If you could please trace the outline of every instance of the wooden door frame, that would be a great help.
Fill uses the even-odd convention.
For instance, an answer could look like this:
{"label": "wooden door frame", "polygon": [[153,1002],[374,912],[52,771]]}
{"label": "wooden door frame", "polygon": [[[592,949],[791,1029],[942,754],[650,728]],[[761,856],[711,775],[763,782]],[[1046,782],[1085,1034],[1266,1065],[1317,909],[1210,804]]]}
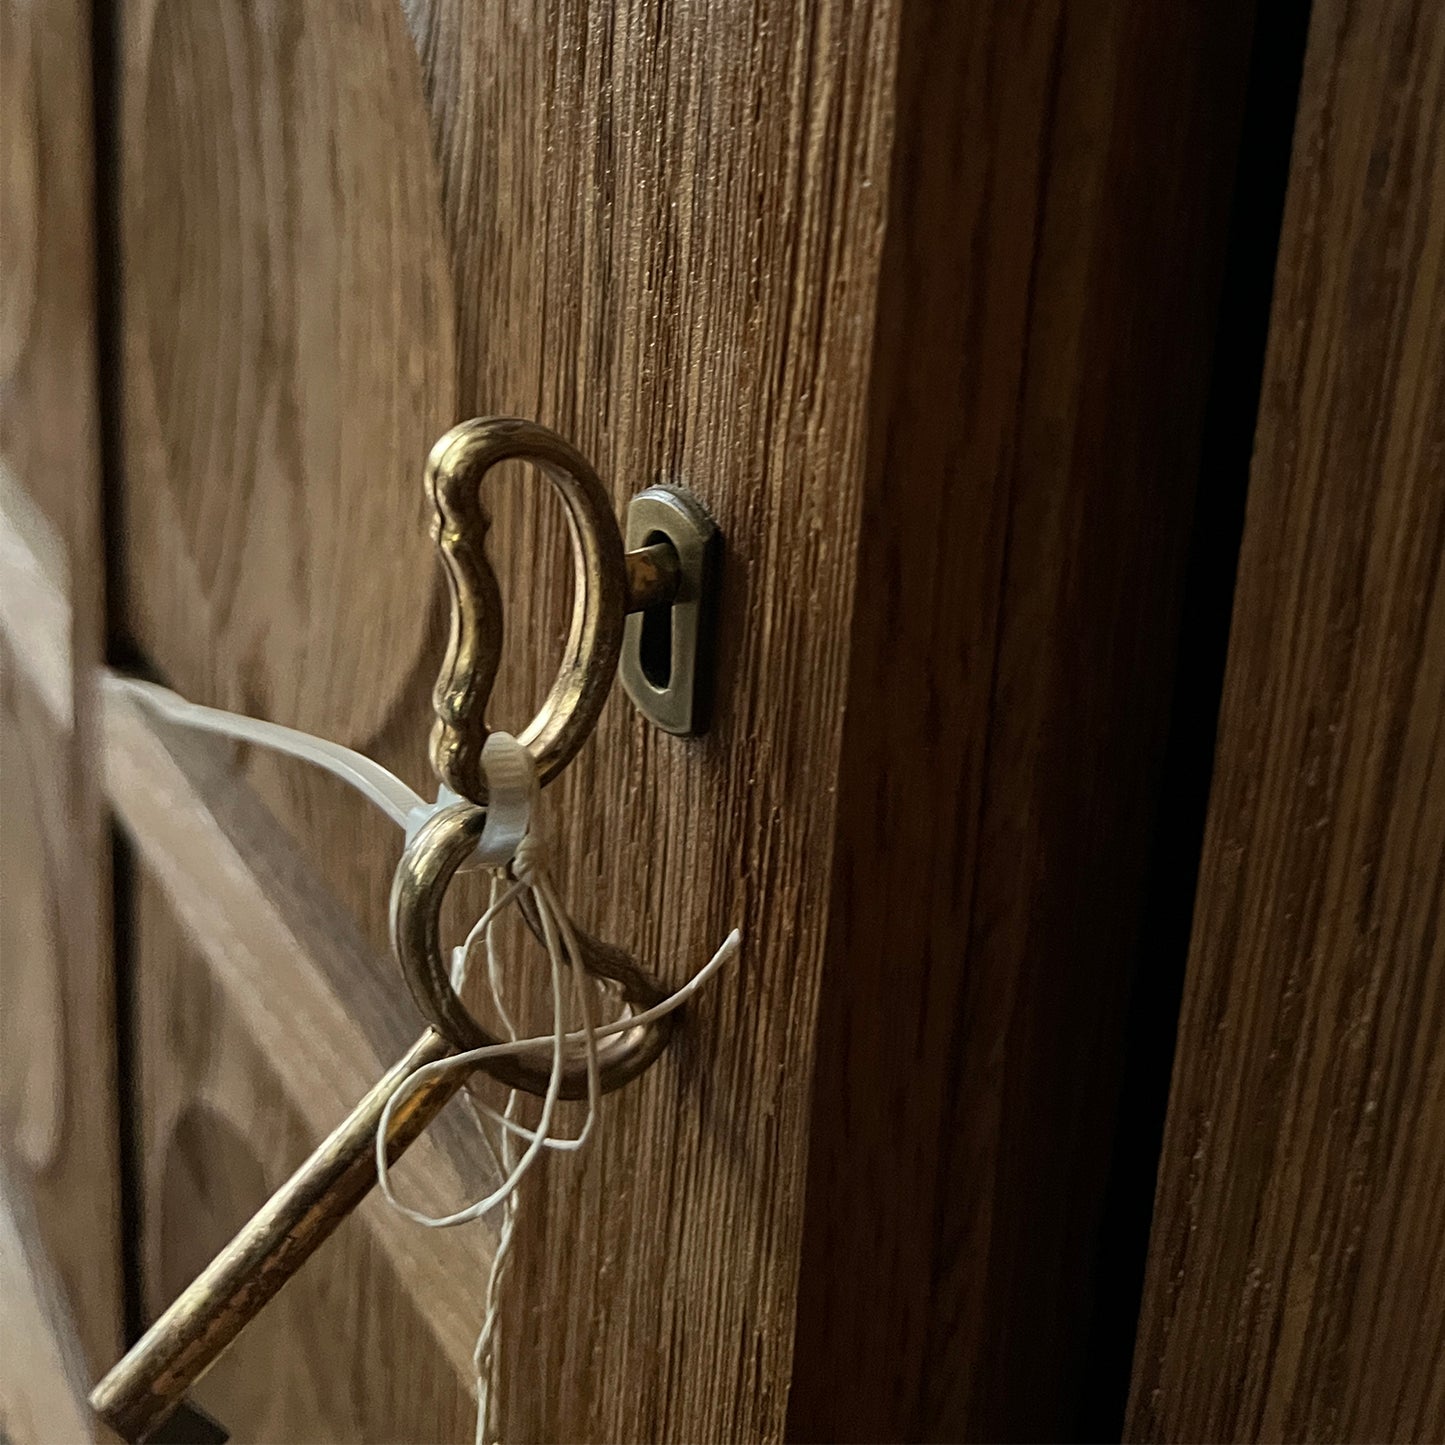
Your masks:
{"label": "wooden door frame", "polygon": [[1316,0],[1311,16],[1221,716],[1219,741],[1134,1370],[1128,1437],[1139,1440],[1436,1439],[1445,1431],[1445,1301],[1440,1061],[1445,952],[1437,925],[1445,817],[1439,782],[1441,699],[1442,400],[1445,396],[1445,211],[1445,24],[1437,8],[1400,1]]}

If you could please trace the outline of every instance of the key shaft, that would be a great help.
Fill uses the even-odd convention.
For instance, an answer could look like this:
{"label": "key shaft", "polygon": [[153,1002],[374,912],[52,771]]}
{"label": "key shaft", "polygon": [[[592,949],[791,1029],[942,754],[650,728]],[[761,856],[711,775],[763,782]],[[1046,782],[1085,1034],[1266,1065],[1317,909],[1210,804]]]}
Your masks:
{"label": "key shaft", "polygon": [[[377,1183],[375,1143],[385,1105],[401,1081],[419,1067],[454,1052],[441,1034],[429,1029],[375,1086],[94,1388],[89,1403],[100,1417],[128,1442],[141,1440],[163,1422],[236,1337]],[[393,1111],[388,1130],[388,1159],[395,1159],[420,1135],[465,1081],[459,1071],[430,1079]]]}

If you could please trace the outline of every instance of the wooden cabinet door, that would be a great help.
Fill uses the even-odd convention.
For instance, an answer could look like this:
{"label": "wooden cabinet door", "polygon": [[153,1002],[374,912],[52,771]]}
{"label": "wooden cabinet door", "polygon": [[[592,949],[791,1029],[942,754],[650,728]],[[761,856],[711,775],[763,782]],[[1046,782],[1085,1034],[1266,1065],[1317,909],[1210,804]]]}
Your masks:
{"label": "wooden cabinet door", "polygon": [[[640,1083],[607,1100],[598,1147],[553,1161],[527,1185],[503,1328],[500,1416],[506,1439],[744,1440],[778,1436],[788,1393],[814,1027],[827,916],[866,433],[867,384],[888,158],[889,11],[822,6],[646,7],[139,0],[118,10],[117,60],[122,472],[118,623],[137,652],[187,696],[273,718],[369,751],[421,788],[443,608],[419,470],[434,437],[470,414],[526,415],[561,431],[593,459],[619,504],[650,481],[684,482],[712,509],[729,541],[716,722],[705,739],[672,739],[648,727],[617,690],[591,743],[544,799],[562,886],[584,923],[681,983],[736,923],[746,931],[745,959],[692,1012],[685,1041]],[[385,947],[386,901],[400,835],[331,780],[253,753],[234,758],[234,784],[194,783],[246,880],[179,876],[182,861],[141,839],[134,942],[140,1092],[141,1256],[147,1310],[160,1307],[295,1162],[329,1110],[401,1046],[418,1021]],[[231,1427],[266,1438],[461,1438],[470,1430],[470,1365],[495,1225],[436,1236],[370,1202],[198,1392]],[[497,485],[490,547],[506,599],[505,667],[491,717],[518,728],[536,709],[557,663],[568,574],[562,518],[535,483],[509,474]],[[412,1188],[459,1191],[479,1174],[464,1134]],[[215,811],[241,785],[280,823],[257,860],[263,827]],[[311,875],[305,922],[275,888],[277,872]],[[229,887],[276,911],[265,939],[232,941],[257,915]],[[275,1021],[276,1012],[311,1018],[317,1037]],[[459,913],[482,895],[459,886]]]}
{"label": "wooden cabinet door", "polygon": [[[692,1011],[684,1039],[649,1076],[610,1101],[598,1146],[529,1183],[503,1327],[502,1429],[513,1439],[758,1440],[801,1439],[1058,1433],[1078,1411],[1116,1071],[1142,906],[1248,48],[1250,6],[1161,18],[1149,3],[1103,4],[1082,23],[1062,7],[851,6],[804,0],[737,6],[130,0],[117,12],[118,632],[180,691],[361,746],[421,787],[441,609],[417,470],[431,439],[461,415],[519,413],[558,428],[594,459],[618,501],[652,480],[687,483],[716,515],[728,542],[714,730],[700,741],[661,736],[615,696],[591,744],[545,800],[566,890],[587,923],[679,980],[737,923],[745,956]],[[399,839],[336,783],[251,752],[223,765],[170,738],[150,789],[173,819],[203,813],[207,841],[156,816],[138,834],[133,938],[142,1278],[148,1312],[167,1300],[416,1026],[384,949],[384,905]],[[421,1235],[373,1201],[205,1383],[200,1396],[235,1428],[259,1436],[456,1437],[467,1430],[469,1366],[491,1235]],[[540,697],[560,644],[562,524],[535,488],[499,488],[492,543],[509,611],[498,721],[521,723]],[[476,1170],[464,1141],[439,1144],[427,1181],[444,1193]],[[1076,829],[1107,829],[1111,848],[1078,856]],[[1121,339],[1102,367],[1093,338]]]}
{"label": "wooden cabinet door", "polygon": [[[501,1328],[504,1439],[661,1440],[1059,1438],[1122,1414],[1126,1352],[1135,1321],[1098,1266],[1109,1224],[1132,987],[1159,940],[1152,895],[1193,879],[1171,819],[1170,740],[1194,521],[1215,355],[1256,7],[1100,0],[1085,6],[764,0],[750,6],[590,0],[129,0],[96,8],[100,408],[78,531],[45,594],[74,615],[62,683],[86,696],[90,828],[102,783],[124,831],[115,867],[116,993],[98,954],[70,949],[118,1020],[88,1018],[120,1118],[107,1128],[89,1251],[128,1286],[128,1328],[157,1313],[393,1059],[419,1026],[384,939],[397,832],[335,781],[255,751],[207,744],[92,694],[104,614],[112,664],[148,669],[188,696],[314,731],[373,754],[421,789],[444,610],[419,476],[431,440],[463,416],[521,414],[560,430],[593,459],[617,502],[658,479],[691,486],[727,537],[714,726],[701,740],[663,736],[614,695],[590,744],[544,800],[563,885],[581,920],[679,982],[738,924],[744,955],[690,1011],[682,1039],[649,1074],[608,1101],[596,1146],[529,1179]],[[465,1439],[471,1428],[471,1355],[494,1233],[427,1233],[370,1199],[196,1391],[239,1439]],[[566,526],[534,481],[506,476],[492,497],[508,639],[492,721],[520,725],[545,691],[564,635]],[[444,1123],[402,1171],[405,1187],[442,1204],[479,1180],[475,1141]],[[44,619],[7,617],[7,646],[40,657]],[[45,32],[78,95],[91,72]],[[52,744],[64,718],[24,697]],[[481,899],[459,884],[455,923]]]}

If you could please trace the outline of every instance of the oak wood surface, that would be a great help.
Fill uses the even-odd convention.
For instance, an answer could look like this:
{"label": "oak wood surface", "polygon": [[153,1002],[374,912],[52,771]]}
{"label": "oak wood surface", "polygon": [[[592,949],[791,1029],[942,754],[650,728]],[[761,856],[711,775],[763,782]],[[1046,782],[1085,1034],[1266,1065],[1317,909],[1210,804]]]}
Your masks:
{"label": "oak wood surface", "polygon": [[1122,0],[1085,6],[904,4],[898,68],[894,155],[871,401],[869,461],[842,771],[844,785],[820,1038],[791,1429],[798,1440],[1067,1439],[1080,1429],[1093,1315],[1121,1282],[1096,1277],[1132,977],[1144,967],[1139,938],[1160,822],[1161,779],[1254,5],[1166,6]]}
{"label": "oak wood surface", "polygon": [[1439,1440],[1445,1433],[1445,951],[1439,927],[1445,841],[1445,598],[1440,569],[1445,543],[1445,14],[1429,2],[1318,0],[1312,14],[1221,721],[1221,733],[1136,1358],[1129,1435],[1138,1440]]}
{"label": "oak wood surface", "polygon": [[[490,1234],[420,1231],[373,1194],[259,1315],[192,1392],[192,1398],[228,1429],[232,1441],[446,1440],[468,1437],[476,1407],[469,1388],[476,1294],[490,1256]],[[311,1036],[308,1049],[283,1060],[255,1014],[218,990],[216,974],[193,937],[177,925],[170,896],[144,868],[136,900],[139,1019],[146,1234],[141,1264],[147,1310],[157,1314],[192,1280],[317,1143],[308,1105],[341,1092],[334,1075],[380,1071],[361,1048],[338,1059],[336,1034]],[[433,1151],[426,1162],[410,1159],[397,1170],[398,1187],[409,1201],[437,1211],[458,1193],[456,1175]],[[330,1109],[330,1123],[337,1123],[350,1103]],[[399,1357],[396,1341],[410,1342]]]}
{"label": "oak wood surface", "polygon": [[[402,6],[230,7],[217,0],[173,0],[124,11],[120,99],[126,621],[136,642],[180,689],[363,745],[421,786],[428,689],[438,661],[436,574],[423,537],[419,468],[432,435],[461,414],[518,412],[559,428],[595,460],[619,500],[654,479],[690,483],[717,516],[730,546],[715,731],[700,743],[654,735],[615,695],[594,741],[546,800],[563,876],[583,922],[682,981],[735,922],[746,931],[744,961],[694,1009],[680,1047],[607,1110],[600,1142],[583,1161],[556,1160],[528,1190],[503,1339],[503,1433],[520,1439],[775,1439],[782,1433],[789,1372],[814,1019],[826,911],[889,113],[893,10],[771,0],[756,14],[730,7],[427,4]],[[519,726],[543,693],[558,641],[560,522],[529,489],[499,498],[493,543],[508,602],[507,667],[493,717]],[[291,768],[249,759],[248,774],[377,945],[396,840],[361,806]],[[398,1319],[392,1345],[401,1371],[436,1348],[414,1322]],[[334,1371],[355,1368],[345,1340],[326,1341]]]}
{"label": "oak wood surface", "polygon": [[[635,1439],[774,1439],[782,1432],[789,1380],[813,1035],[827,903],[872,333],[891,109],[894,8],[790,3],[748,8],[643,4],[482,7],[444,3],[419,7],[413,21],[428,78],[457,274],[462,395],[488,408],[537,414],[574,437],[623,496],[656,479],[690,484],[718,519],[727,542],[717,713],[702,745],[664,738],[641,724],[618,695],[556,806],[573,839],[573,882],[604,935],[637,945],[672,978],[704,956],[734,921],[746,934],[742,964],[693,1014],[679,1049],[608,1115],[608,1144],[580,1172],[549,1172],[544,1212],[524,1238],[517,1290],[549,1304],[502,1345],[537,1371],[514,1374],[508,1414],[527,1436]],[[562,1232],[582,1230],[571,1257],[550,1248]],[[536,545],[518,528],[511,557],[525,560]]]}
{"label": "oak wood surface", "polygon": [[132,537],[120,606],[136,639],[166,638],[165,666],[188,692],[354,743],[366,742],[388,714],[413,667],[430,618],[419,583],[432,566],[415,460],[454,418],[451,294],[417,68],[398,4],[364,3],[312,6],[146,0],[122,11],[120,44],[121,218],[125,449],[124,524]]}
{"label": "oak wood surface", "polygon": [[[109,1363],[122,1335],[120,1212],[108,833],[99,789],[92,676],[103,642],[94,260],[90,7],[77,0],[0,6],[0,495],[6,513],[22,517],[28,536],[58,569],[68,616],[58,713],[8,659],[3,663],[0,860],[0,1048],[0,1108],[8,1167],[33,1204],[43,1247],[92,1370]],[[5,600],[10,611],[27,605],[23,589]],[[0,1360],[0,1373],[21,1362]]]}
{"label": "oak wood surface", "polygon": [[[145,1169],[139,1183],[144,1231],[141,1279],[150,1313],[162,1310],[412,1040],[417,1029],[395,1003],[404,990],[389,961],[374,954],[249,787],[231,747],[161,723],[129,694],[109,686],[102,694],[100,745],[108,798],[141,863],[132,911],[138,974],[135,985],[139,1078],[133,1082]],[[254,1325],[195,1393],[237,1440],[463,1436],[469,1419],[475,1292],[491,1254],[489,1231],[425,1236],[374,1196]],[[10,750],[62,728],[69,703],[68,610],[50,559],[35,552],[15,525],[13,511],[0,511],[0,669],[5,698],[25,716],[2,731],[6,818],[21,816],[11,795],[43,785],[45,773],[11,763]],[[478,1166],[473,1135],[446,1113],[410,1151],[396,1174],[405,1199],[438,1213],[465,1188],[493,1188],[493,1171]],[[54,1012],[23,992],[8,998],[4,1021],[43,1062],[62,1057],[42,1029]],[[68,1405],[18,1378],[5,1381],[19,1425]],[[31,1074],[31,1114],[18,1117],[14,1137],[22,1153],[48,1120],[35,1111],[54,1096]],[[27,910],[42,893],[17,888],[2,914],[7,931],[44,933]],[[8,827],[7,881],[36,862],[22,829]],[[431,1341],[405,1372],[391,1367],[395,1336]],[[336,1348],[293,1348],[297,1340],[330,1340],[336,1298],[350,1298]]]}

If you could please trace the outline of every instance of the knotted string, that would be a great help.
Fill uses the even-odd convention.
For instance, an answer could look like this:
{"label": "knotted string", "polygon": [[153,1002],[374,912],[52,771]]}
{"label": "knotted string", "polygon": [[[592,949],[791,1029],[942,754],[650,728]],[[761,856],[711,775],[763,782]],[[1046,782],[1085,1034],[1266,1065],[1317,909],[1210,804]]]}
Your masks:
{"label": "knotted string", "polygon": [[[494,930],[503,912],[530,890],[540,924],[551,976],[553,1031],[549,1039],[518,1040],[504,1006],[497,1009],[509,1034],[508,1041],[466,1050],[418,1067],[401,1081],[385,1105],[377,1133],[378,1184],[390,1203],[409,1218],[428,1227],[450,1227],[475,1220],[506,1201],[545,1146],[580,1148],[592,1132],[599,1114],[601,1095],[596,1043],[599,1031],[595,1020],[593,990],[598,983],[586,970],[574,926],[541,862],[541,847],[523,843],[513,859],[514,882],[491,904],[453,957],[453,987],[465,982],[471,946],[480,935],[487,941],[490,980],[497,1003]],[[511,1120],[503,1131],[529,1138],[528,1146],[497,1189],[459,1210],[435,1217],[399,1201],[390,1180],[386,1146],[392,1114],[430,1080],[459,1073],[472,1074],[484,1060],[516,1054],[549,1040],[552,1045],[552,1066],[538,1124],[532,1131]],[[551,1138],[552,1117],[560,1094],[569,1041],[563,972],[570,972],[573,992],[583,1018],[580,1036],[586,1067],[588,1108],[582,1131],[571,1141]],[[618,1021],[621,1028],[636,1028],[636,1019],[630,1016]]]}
{"label": "knotted string", "polygon": [[[484,1321],[473,1353],[478,1403],[475,1445],[485,1445],[496,1370],[495,1340],[498,1302],[514,1238],[519,1182],[544,1149],[575,1150],[583,1146],[597,1123],[600,1102],[596,1050],[597,1040],[651,1023],[682,1007],[741,947],[741,934],[734,928],[706,965],[678,990],[654,1006],[598,1026],[593,1017],[591,989],[605,983],[586,973],[570,916],[561,903],[545,868],[546,850],[532,817],[537,785],[528,753],[508,735],[492,734],[483,757],[491,801],[476,860],[494,868],[488,908],[453,954],[452,986],[461,991],[476,942],[485,942],[489,988],[507,1040],[422,1066],[401,1083],[385,1107],[377,1139],[377,1181],[392,1207],[430,1228],[461,1224],[500,1206],[504,1212],[487,1284]],[[427,1078],[450,1069],[471,1069],[484,1060],[528,1053],[551,1042],[552,1068],[541,1116],[535,1130],[520,1124],[513,1115],[520,1096],[512,1090],[501,1113],[466,1094],[483,1141],[504,1183],[490,1195],[451,1215],[431,1217],[400,1202],[392,1190],[384,1145],[394,1108]],[[287,754],[328,770],[368,799],[411,836],[437,809],[459,801],[445,790],[432,805],[374,760],[333,742],[265,721],[195,704],[157,685],[106,672],[105,690],[141,704],[174,723],[235,738]],[[548,1037],[521,1038],[503,1001],[494,930],[498,918],[527,888],[532,891],[550,961],[554,1032]],[[560,1091],[563,1057],[580,1044],[587,1062],[588,1110],[582,1130],[572,1139],[551,1136],[552,1113]],[[584,1019],[580,1032],[565,1031],[562,974],[568,965]],[[499,1150],[482,1122],[485,1117],[500,1126]],[[527,1145],[519,1158],[515,1148],[522,1139]]]}
{"label": "knotted string", "polygon": [[[517,1102],[517,1091],[509,1091],[506,1109],[499,1115],[467,1094],[480,1135],[504,1179],[497,1188],[467,1206],[445,1215],[431,1215],[400,1202],[392,1187],[386,1146],[393,1112],[430,1079],[462,1072],[468,1074],[505,1044],[467,1050],[416,1069],[397,1086],[384,1108],[376,1136],[377,1183],[388,1202],[411,1220],[431,1228],[451,1227],[472,1221],[499,1207],[504,1211],[487,1280],[484,1317],[473,1352],[477,1402],[475,1445],[486,1445],[496,1371],[496,1343],[501,1291],[514,1239],[521,1181],[547,1146],[583,1147],[599,1117],[601,1097],[592,992],[594,981],[584,967],[573,924],[546,871],[547,850],[531,811],[538,789],[530,754],[508,734],[493,734],[481,759],[488,784],[489,812],[478,851],[493,868],[489,906],[452,957],[451,984],[458,993],[465,984],[473,946],[480,936],[486,943],[488,983],[509,1044],[518,1033],[503,999],[495,933],[501,915],[530,891],[549,962],[553,1021],[551,1070],[537,1127],[527,1131],[512,1118]],[[570,971],[573,993],[581,1013],[587,1084],[587,1113],[580,1134],[565,1141],[551,1135],[554,1110],[560,1095],[567,1044],[564,971]],[[483,1122],[484,1113],[502,1122],[500,1154]],[[513,1134],[525,1135],[528,1141],[520,1157],[514,1157]],[[508,863],[513,881],[504,887]]]}
{"label": "knotted string", "polygon": [[[597,1025],[594,991],[606,983],[587,972],[576,928],[549,875],[547,847],[531,809],[538,789],[529,753],[509,735],[493,733],[482,756],[488,782],[489,818],[478,851],[493,868],[489,905],[452,956],[451,984],[458,993],[465,984],[476,942],[484,941],[493,1006],[507,1036],[506,1041],[464,1051],[419,1067],[399,1083],[383,1109],[376,1140],[377,1183],[388,1202],[407,1217],[427,1227],[442,1228],[470,1222],[499,1207],[503,1214],[487,1282],[484,1317],[473,1354],[478,1404],[475,1445],[486,1445],[497,1372],[496,1336],[501,1288],[511,1256],[521,1182],[545,1149],[579,1151],[600,1125],[601,1095],[597,1043],[600,1037],[635,1028],[680,1007],[738,948],[741,937],[735,929],[707,965],[681,989],[651,1009]],[[514,1118],[518,1094],[510,1090],[505,1108],[500,1112],[467,1095],[477,1127],[503,1180],[492,1192],[449,1214],[432,1216],[398,1200],[391,1183],[386,1145],[393,1113],[430,1080],[460,1072],[471,1074],[482,1061],[522,1052],[549,1040],[521,1038],[503,999],[495,931],[500,917],[528,891],[531,895],[548,957],[552,1000],[552,1064],[537,1125],[529,1129]],[[555,1137],[551,1130],[569,1048],[580,1038],[586,1068],[587,1110],[581,1130],[573,1137]],[[569,1034],[566,1024],[564,974],[568,974],[583,1023],[579,1031]],[[499,1146],[493,1143],[484,1119],[499,1125]],[[491,838],[493,812],[503,821],[497,832],[511,835]]]}

